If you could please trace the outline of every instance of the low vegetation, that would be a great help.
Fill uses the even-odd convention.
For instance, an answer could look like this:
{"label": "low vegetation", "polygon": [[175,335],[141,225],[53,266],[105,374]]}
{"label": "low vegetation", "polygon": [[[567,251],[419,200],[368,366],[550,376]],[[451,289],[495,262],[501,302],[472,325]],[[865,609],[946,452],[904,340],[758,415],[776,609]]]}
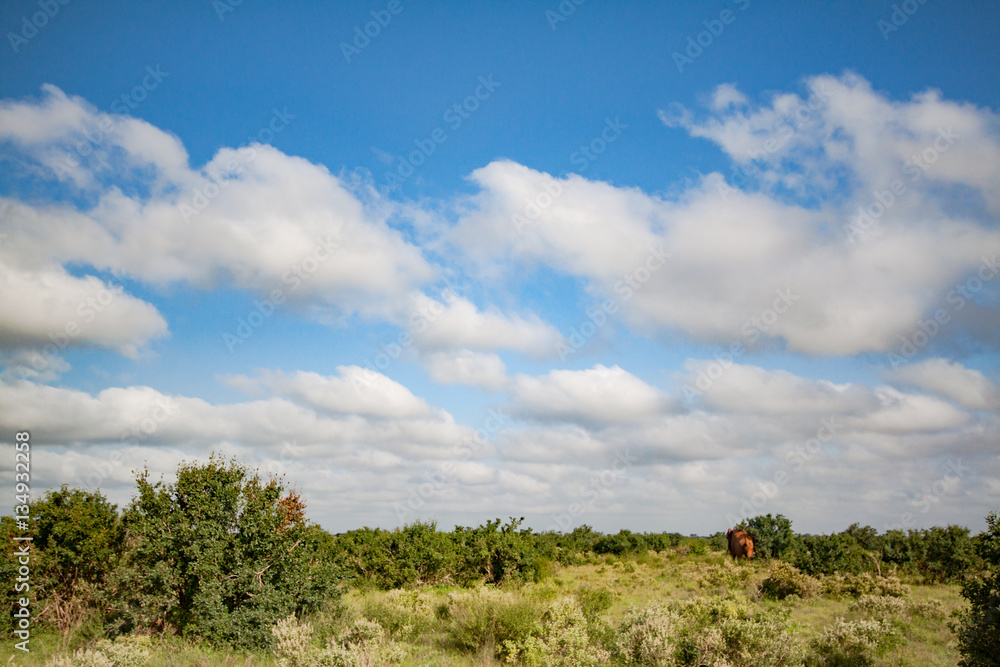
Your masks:
{"label": "low vegetation", "polygon": [[[724,533],[698,539],[674,533],[597,533],[585,525],[569,533],[534,533],[515,519],[440,532],[434,523],[414,523],[395,530],[364,528],[333,536],[306,520],[304,500],[276,479],[266,481],[237,462],[213,458],[206,464],[181,464],[175,484],[153,483],[141,472],[133,501],[120,512],[98,493],[62,487],[32,505],[32,654],[15,650],[11,639],[0,656],[16,664],[119,666],[130,665],[605,665],[831,666],[836,665],[993,665],[1000,650],[1000,519],[990,513],[987,532],[976,536],[957,526],[882,533],[856,525],[833,535],[798,535],[783,516],[757,516],[742,526],[755,537],[758,558],[737,565],[726,554]],[[0,559],[0,568],[11,582],[18,564],[8,551]],[[8,539],[18,533],[12,517],[3,517],[0,527]],[[17,608],[13,590],[7,592],[9,614]]]}

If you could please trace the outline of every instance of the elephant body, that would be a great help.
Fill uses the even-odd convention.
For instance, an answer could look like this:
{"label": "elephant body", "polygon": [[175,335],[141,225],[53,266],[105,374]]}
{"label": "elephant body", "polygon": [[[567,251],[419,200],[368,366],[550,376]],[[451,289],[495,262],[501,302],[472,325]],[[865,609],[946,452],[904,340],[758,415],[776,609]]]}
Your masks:
{"label": "elephant body", "polygon": [[733,530],[731,529],[727,531],[727,537],[730,555],[737,561],[742,555],[749,561],[753,556],[754,545],[752,537],[745,530]]}

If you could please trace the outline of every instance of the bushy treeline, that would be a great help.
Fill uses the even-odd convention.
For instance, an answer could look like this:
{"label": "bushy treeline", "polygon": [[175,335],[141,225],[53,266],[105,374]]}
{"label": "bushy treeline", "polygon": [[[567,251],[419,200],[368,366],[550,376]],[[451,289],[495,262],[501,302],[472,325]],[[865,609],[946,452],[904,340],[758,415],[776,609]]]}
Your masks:
{"label": "bushy treeline", "polygon": [[[907,531],[893,530],[880,533],[873,527],[854,524],[842,532],[825,535],[795,534],[790,520],[781,515],[774,516],[767,514],[750,519],[741,524],[754,538],[756,556],[766,559],[781,559],[810,575],[893,571],[901,575],[921,579],[926,582],[959,582],[983,565],[975,544],[986,536],[971,536],[968,528],[955,525]],[[721,533],[715,536],[715,547],[725,549],[725,536]]]}
{"label": "bushy treeline", "polygon": [[[723,532],[703,539],[674,533],[600,533],[585,525],[566,533],[521,528],[523,519],[491,520],[479,526],[440,531],[434,522],[417,522],[392,530],[363,528],[334,536],[306,520],[304,500],[276,479],[265,480],[235,460],[227,462],[213,456],[206,464],[181,463],[175,483],[151,482],[146,471],[136,476],[137,491],[130,504],[120,512],[99,493],[62,486],[31,505],[30,589],[5,589],[10,615],[18,608],[17,598],[29,597],[33,622],[95,636],[172,634],[225,646],[263,647],[273,643],[272,627],[292,613],[298,617],[334,604],[345,586],[389,590],[429,584],[493,585],[544,580],[555,567],[671,550],[676,555],[727,549]],[[801,575],[898,575],[931,581],[961,582],[974,607],[965,620],[964,638],[971,645],[993,635],[1000,605],[998,586],[1000,527],[994,514],[988,518],[990,529],[977,537],[961,526],[881,533],[855,524],[843,532],[826,535],[796,535],[788,518],[768,514],[750,519],[741,526],[753,535],[758,557],[791,565],[787,578],[772,576],[777,598]],[[0,573],[7,582],[16,581],[21,566],[9,548],[0,557]],[[8,515],[0,523],[5,540],[23,532]]]}
{"label": "bushy treeline", "polygon": [[[461,585],[482,581],[492,584],[500,584],[512,580],[539,581],[548,574],[553,563],[568,565],[579,564],[594,555],[611,554],[618,556],[664,550],[677,546],[687,539],[677,533],[636,533],[626,530],[610,535],[600,534],[585,524],[569,533],[546,532],[538,533],[519,527],[524,520],[511,518],[505,525],[497,518],[477,527],[457,527],[451,532],[438,531],[435,522],[417,522],[392,530],[364,528],[337,535],[331,540],[332,558],[347,569],[356,585],[388,589],[414,585],[451,583]],[[695,548],[704,551],[704,540],[694,539]]]}

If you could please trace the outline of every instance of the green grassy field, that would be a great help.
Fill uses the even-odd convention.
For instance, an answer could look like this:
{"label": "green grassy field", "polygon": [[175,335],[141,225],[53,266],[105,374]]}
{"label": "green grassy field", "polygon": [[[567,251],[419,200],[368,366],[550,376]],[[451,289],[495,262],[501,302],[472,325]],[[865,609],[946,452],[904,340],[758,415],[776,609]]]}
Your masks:
{"label": "green grassy field", "polygon": [[[779,601],[763,597],[761,587],[770,570],[764,562],[734,565],[724,553],[710,551],[702,555],[686,553],[683,547],[657,554],[652,552],[635,557],[592,556],[586,564],[553,568],[551,576],[540,582],[508,587],[478,597],[466,589],[445,586],[416,588],[406,591],[348,590],[337,607],[303,620],[312,627],[311,643],[317,648],[350,632],[360,618],[378,621],[384,633],[379,652],[357,651],[354,656],[320,664],[386,664],[390,659],[401,665],[501,665],[491,633],[503,634],[477,616],[492,613],[489,608],[503,607],[510,618],[500,619],[511,627],[539,627],[552,615],[544,612],[557,601],[569,597],[576,601],[587,617],[590,646],[608,646],[631,610],[680,601],[731,596],[762,612],[788,613],[789,640],[807,656],[811,641],[839,619],[864,619],[866,614],[852,609],[853,595],[820,593],[805,597],[794,595]],[[896,622],[894,646],[874,659],[874,665],[956,665],[959,658],[947,620],[952,613],[965,605],[957,585],[922,585],[911,582],[903,601],[937,606],[935,615],[910,615]],[[198,646],[175,638],[154,639],[139,649],[150,652],[132,664],[167,665],[279,665],[275,653],[241,653]],[[129,664],[124,656],[112,662],[84,662],[82,658],[68,658],[72,651],[89,645],[78,633],[73,640],[50,634],[34,638],[30,657],[12,648],[13,641],[6,642],[2,656],[5,664]],[[625,664],[619,659],[604,655],[599,664]],[[546,664],[574,664],[569,659]],[[57,663],[60,654],[70,660]],[[790,664],[803,664],[800,657]]]}

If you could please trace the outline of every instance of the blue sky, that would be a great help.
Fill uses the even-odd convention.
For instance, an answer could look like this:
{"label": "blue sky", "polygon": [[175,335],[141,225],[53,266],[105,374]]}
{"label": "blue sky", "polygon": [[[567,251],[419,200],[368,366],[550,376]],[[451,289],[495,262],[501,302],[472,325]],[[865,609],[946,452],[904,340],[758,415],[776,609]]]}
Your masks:
{"label": "blue sky", "polygon": [[1000,142],[997,35],[1000,11],[986,2],[634,3],[264,3],[77,3],[8,2],[0,10],[0,288],[0,414],[9,451],[15,430],[34,433],[36,491],[66,483],[99,488],[118,503],[128,502],[134,467],[170,476],[178,461],[224,451],[297,482],[316,520],[331,530],[435,518],[446,526],[513,514],[539,529],[573,526],[711,533],[750,513],[784,513],[802,531],[837,531],[856,521],[882,528],[960,523],[977,529],[1000,502],[1000,374],[997,369]]}

